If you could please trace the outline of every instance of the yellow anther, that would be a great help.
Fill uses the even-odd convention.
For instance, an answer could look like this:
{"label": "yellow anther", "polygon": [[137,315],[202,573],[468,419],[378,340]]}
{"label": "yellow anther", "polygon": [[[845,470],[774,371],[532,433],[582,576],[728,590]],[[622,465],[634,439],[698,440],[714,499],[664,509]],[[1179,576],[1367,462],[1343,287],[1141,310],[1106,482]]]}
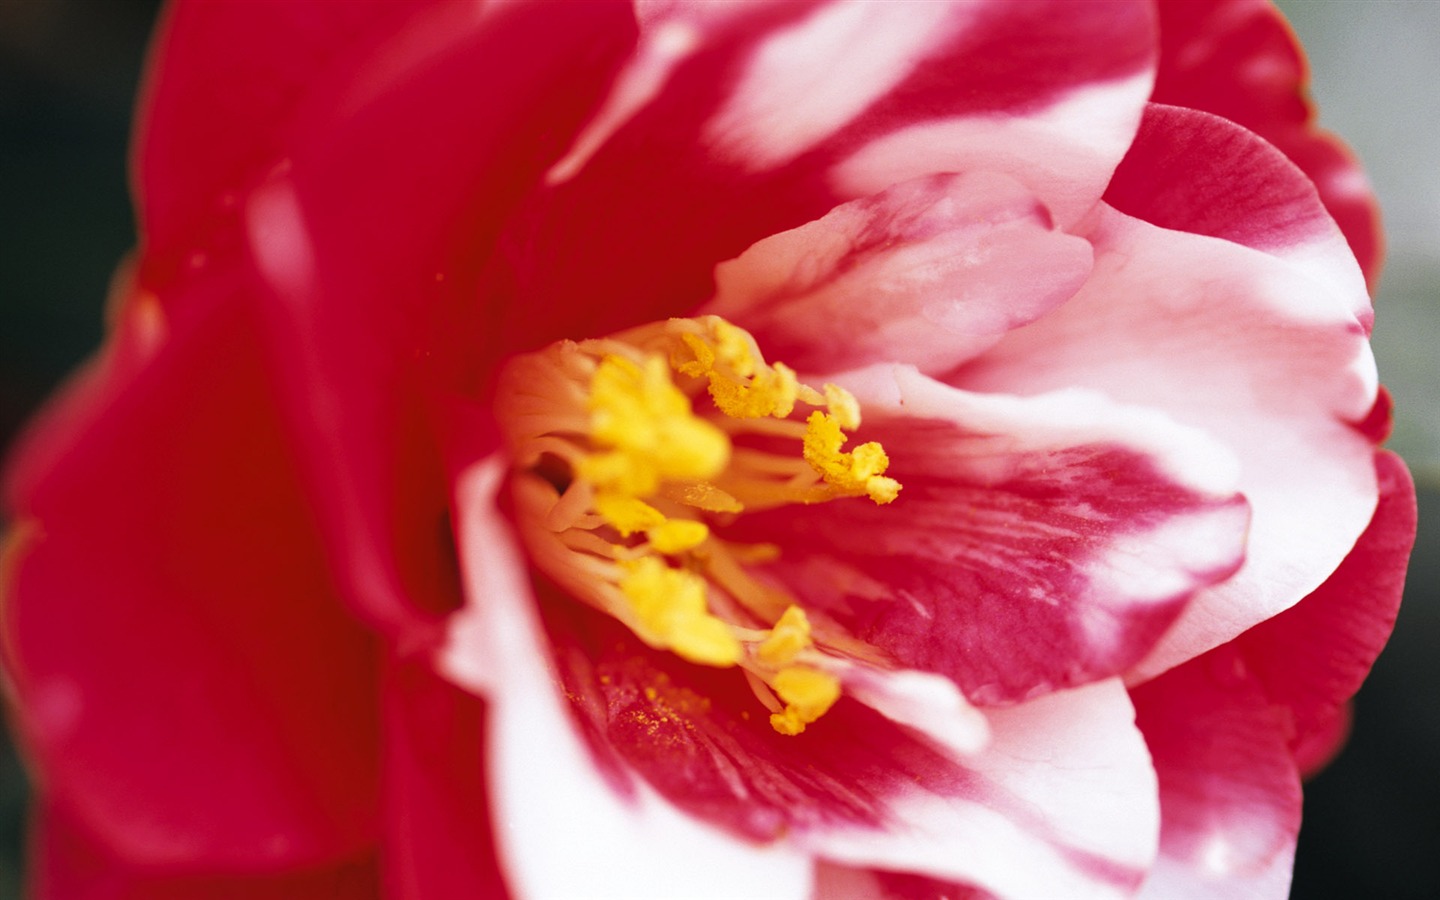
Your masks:
{"label": "yellow anther", "polygon": [[682,343],[694,356],[690,361],[672,353],[671,363],[677,372],[691,377],[707,379],[709,394],[719,410],[732,418],[786,417],[793,411],[802,389],[795,372],[784,364],[766,365],[748,333],[718,318],[705,319],[709,334],[704,336],[688,332],[680,334]]}
{"label": "yellow anther", "polygon": [[757,655],[762,662],[775,666],[786,665],[793,661],[798,654],[812,646],[811,631],[807,616],[802,608],[792,605],[787,608],[773,627],[770,635],[758,646]]}
{"label": "yellow anther", "polygon": [[803,445],[804,458],[827,483],[854,495],[865,494],[878,504],[886,504],[896,499],[901,486],[896,480],[883,476],[890,461],[879,443],[871,442],[861,445],[849,454],[842,451],[846,438],[837,419],[833,416],[816,410],[809,417]]}
{"label": "yellow anther", "polygon": [[636,620],[636,634],[655,648],[671,650],[688,661],[718,667],[734,666],[741,658],[741,646],[726,623],[708,612],[705,580],[692,572],[670,567],[654,556],[646,556],[637,560],[620,563],[623,573],[618,586],[629,601]]}
{"label": "yellow anther", "polygon": [[653,494],[662,480],[706,480],[721,474],[728,462],[731,444],[722,431],[693,413],[689,399],[673,383],[663,357],[650,356],[643,368],[627,358],[611,355],[601,360],[590,384],[591,435],[598,444],[614,449],[581,459],[576,474],[594,484],[599,491],[640,496]]}
{"label": "yellow anther", "polygon": [[781,670],[775,677],[772,685],[779,697],[786,705],[782,712],[773,714],[769,719],[774,730],[787,735],[796,735],[804,731],[805,727],[825,714],[841,696],[841,688],[838,679],[823,671],[805,667],[792,667]]}
{"label": "yellow anther", "polygon": [[693,549],[703,543],[709,536],[709,529],[704,523],[686,519],[671,519],[647,530],[646,535],[651,547],[658,552],[669,555],[677,554]]}
{"label": "yellow anther", "polygon": [[834,384],[827,383],[823,386],[825,403],[829,412],[835,419],[842,429],[853,430],[859,427],[861,422],[859,404],[851,393]]}
{"label": "yellow anther", "polygon": [[604,520],[613,526],[625,537],[637,532],[648,531],[662,525],[667,520],[661,512],[648,504],[634,497],[621,494],[606,494],[597,494],[593,502],[595,510]]}

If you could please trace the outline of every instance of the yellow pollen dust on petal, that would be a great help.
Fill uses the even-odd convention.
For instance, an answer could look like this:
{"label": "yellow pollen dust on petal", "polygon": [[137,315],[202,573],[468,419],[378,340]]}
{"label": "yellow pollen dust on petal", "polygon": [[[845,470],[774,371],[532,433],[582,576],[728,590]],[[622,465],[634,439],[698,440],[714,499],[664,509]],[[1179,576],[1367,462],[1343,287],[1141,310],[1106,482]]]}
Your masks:
{"label": "yellow pollen dust on petal", "polygon": [[629,600],[637,625],[637,634],[656,649],[667,649],[692,662],[717,667],[730,667],[741,661],[742,648],[726,623],[708,611],[705,580],[692,572],[671,567],[654,557],[649,556],[620,563],[623,573],[618,586]]}
{"label": "yellow pollen dust on petal", "polygon": [[782,711],[771,716],[770,721],[773,728],[783,734],[796,735],[802,733],[807,725],[816,721],[830,709],[841,695],[840,682],[833,676],[820,670],[806,667],[789,667],[781,670],[774,678],[773,686],[778,696],[786,705]]}
{"label": "yellow pollen dust on petal", "polygon": [[846,438],[836,417],[817,410],[808,417],[803,448],[804,458],[819,472],[826,482],[848,492],[867,495],[878,504],[886,504],[895,500],[901,487],[898,481],[883,475],[889,464],[889,459],[881,445],[875,442],[868,442],[847,453],[842,450]]}

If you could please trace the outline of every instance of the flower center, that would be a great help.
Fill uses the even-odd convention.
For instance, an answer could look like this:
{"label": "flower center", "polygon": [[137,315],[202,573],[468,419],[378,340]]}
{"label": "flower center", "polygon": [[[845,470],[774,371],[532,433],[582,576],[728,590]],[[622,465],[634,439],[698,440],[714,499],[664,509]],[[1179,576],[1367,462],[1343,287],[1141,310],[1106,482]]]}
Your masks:
{"label": "flower center", "polygon": [[[776,559],[777,547],[724,540],[711,530],[749,511],[862,496],[880,505],[895,500],[901,485],[884,474],[889,460],[878,442],[842,449],[861,419],[858,404],[847,391],[827,383],[820,391],[799,382],[795,372],[781,363],[767,364],[751,334],[716,316],[649,324],[604,339],[561,343],[512,359],[501,372],[497,408],[517,469],[514,487],[521,535],[539,568],[576,598],[624,623],[645,643],[703,666],[739,667],[780,733],[796,735],[826,712],[840,696],[839,661],[818,651],[806,613],[786,592],[751,575],[746,564]],[[796,407],[811,408],[802,420]]]}

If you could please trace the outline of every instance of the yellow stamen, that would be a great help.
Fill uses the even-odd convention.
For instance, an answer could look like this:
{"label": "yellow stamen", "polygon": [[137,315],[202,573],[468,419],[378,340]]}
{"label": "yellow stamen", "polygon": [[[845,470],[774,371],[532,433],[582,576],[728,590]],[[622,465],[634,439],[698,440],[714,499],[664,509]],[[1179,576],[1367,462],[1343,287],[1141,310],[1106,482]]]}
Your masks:
{"label": "yellow stamen", "polygon": [[781,670],[774,678],[773,687],[780,698],[786,705],[784,711],[771,715],[770,720],[773,728],[783,734],[796,735],[802,733],[807,725],[817,720],[829,710],[840,697],[841,691],[838,679],[828,673],[815,669],[803,667],[792,667]]}
{"label": "yellow stamen", "polygon": [[757,647],[757,656],[762,662],[777,666],[785,665],[793,661],[800,652],[809,648],[813,645],[810,626],[806,614],[799,606],[789,606],[772,628],[771,635]]}
{"label": "yellow stamen", "polygon": [[862,444],[850,453],[841,452],[846,438],[836,417],[817,410],[808,418],[803,453],[805,459],[820,472],[825,481],[845,491],[868,495],[876,504],[888,504],[897,498],[901,485],[894,479],[882,476],[889,464],[888,458],[880,444],[873,442]]}
{"label": "yellow stamen", "polygon": [[669,567],[654,557],[644,557],[632,562],[622,562],[621,590],[631,602],[631,608],[637,620],[637,634],[657,649],[670,649],[689,661],[717,667],[733,666],[740,660],[741,646],[724,622],[708,612],[705,581],[694,573]]}

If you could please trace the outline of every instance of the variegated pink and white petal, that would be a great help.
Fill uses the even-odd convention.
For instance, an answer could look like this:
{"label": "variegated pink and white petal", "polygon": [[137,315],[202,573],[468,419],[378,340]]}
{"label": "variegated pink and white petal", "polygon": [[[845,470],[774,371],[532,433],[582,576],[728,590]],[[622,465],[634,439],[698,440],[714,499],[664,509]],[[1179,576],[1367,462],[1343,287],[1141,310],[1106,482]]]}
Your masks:
{"label": "variegated pink and white petal", "polygon": [[1285,710],[1287,738],[1303,776],[1321,768],[1340,747],[1349,728],[1347,701],[1360,686],[1392,631],[1405,582],[1405,563],[1413,546],[1417,517],[1414,483],[1400,458],[1385,450],[1375,454],[1380,497],[1373,519],[1347,557],[1325,583],[1293,607],[1242,634],[1235,643],[1274,707]]}
{"label": "variegated pink and white petal", "polygon": [[[565,692],[581,722],[595,764],[632,795],[653,789],[681,809],[751,842],[779,845],[850,866],[880,868],[984,885],[1001,897],[1128,896],[1152,859],[1159,825],[1153,773],[1119,679],[1057,693],[1006,710],[987,710],[987,742],[975,752],[959,752],[910,727],[898,725],[848,695],[798,737],[779,735],[739,673],[686,664],[672,654],[651,650],[612,620],[557,594],[541,600]],[[930,733],[957,733],[969,727],[961,711],[954,726],[926,728]],[[955,708],[936,707],[933,716],[958,716]]]}
{"label": "variegated pink and white petal", "polygon": [[[502,461],[491,459],[466,470],[457,484],[460,550],[468,605],[452,617],[448,643],[439,659],[441,669],[459,684],[490,697],[488,772],[501,861],[511,889],[524,897],[713,898],[754,897],[799,900],[810,893],[812,876],[809,858],[784,845],[761,845],[730,834],[682,812],[683,803],[607,765],[586,742],[588,721],[577,722],[565,699],[574,689],[565,679],[564,645],[554,651],[562,667],[558,678],[536,610],[525,563],[495,502],[504,472]],[[651,753],[675,749],[658,741]],[[667,763],[678,768],[683,760],[677,755]]]}
{"label": "variegated pink and white petal", "polygon": [[767,355],[806,372],[832,372],[882,361],[912,364],[927,372],[944,372],[993,344],[1006,332],[1038,317],[1071,297],[1090,273],[1092,258],[1089,242],[1054,229],[1047,210],[1019,183],[1004,175],[976,173],[964,175],[938,175],[905,182],[875,196],[843,204],[816,221],[761,240],[735,259],[716,267],[716,296],[702,310],[728,318],[754,333]]}
{"label": "variegated pink and white petal", "polygon": [[1159,779],[1162,821],[1160,855],[1139,896],[1145,900],[1224,900],[1235,897],[1281,900],[1288,896],[1301,808],[1301,784],[1285,735],[1285,724],[1235,646],[1224,646],[1169,671],[1133,691],[1138,722],[1152,754]]}
{"label": "variegated pink and white petal", "polygon": [[1166,2],[1158,4],[1161,54],[1153,99],[1159,102],[1215,113],[1257,133],[1284,152],[1314,181],[1324,205],[1339,225],[1372,287],[1378,275],[1383,254],[1379,209],[1365,173],[1351,151],[1337,137],[1315,126],[1315,110],[1307,95],[1308,74],[1302,49],[1283,13],[1269,0],[1217,0],[1208,3]]}
{"label": "variegated pink and white petal", "polygon": [[[1223,224],[1255,213],[1245,202],[1211,207],[1220,222],[1205,229],[1221,237],[1167,230],[1104,208],[1089,233],[1098,253],[1093,278],[1073,300],[1030,326],[1022,327],[947,378],[966,389],[1031,394],[1072,386],[1091,387],[1121,401],[1152,406],[1230,446],[1242,461],[1240,486],[1254,512],[1245,565],[1231,580],[1203,591],[1133,678],[1143,679],[1213,647],[1297,602],[1333,572],[1369,521],[1377,499],[1372,440],[1363,427],[1378,396],[1374,363],[1367,341],[1368,308],[1352,258],[1311,192],[1297,187],[1259,195],[1284,198],[1285,215],[1259,218],[1268,228]],[[1216,187],[1227,177],[1254,184],[1257,165],[1269,181],[1304,185],[1304,176],[1276,151],[1227,121],[1191,111],[1176,120],[1226,141],[1249,141],[1252,152],[1239,158],[1252,172],[1233,171],[1223,159],[1196,155],[1182,175]]]}
{"label": "variegated pink and white petal", "polygon": [[817,864],[817,887],[813,900],[993,900],[994,895],[970,885],[939,880],[910,874],[845,866],[822,861]]}
{"label": "variegated pink and white petal", "polygon": [[[945,172],[998,171],[1026,185],[1063,226],[1095,203],[1131,139],[1153,76],[1153,12],[1146,3],[986,3],[862,3],[742,4],[696,14],[674,3],[642,6],[640,47],[588,127],[511,220],[485,288],[493,297],[518,300],[503,328],[517,346],[539,346],[562,337],[609,333],[622,327],[691,310],[711,295],[712,267],[761,239],[817,219],[840,203],[876,193],[900,181]],[[564,325],[523,313],[530,303],[574,306]],[[844,66],[816,66],[817,59],[845,59]]]}
{"label": "variegated pink and white petal", "polygon": [[1149,652],[1195,591],[1231,575],[1242,559],[1249,510],[1235,492],[1236,462],[1226,448],[1156,412],[1114,403],[1097,392],[1076,390],[1030,397],[973,394],[950,387],[904,367],[877,366],[836,379],[856,394],[866,418],[854,441],[879,440],[891,459],[889,473],[904,485],[897,500],[882,507],[861,498],[777,509],[744,516],[717,534],[740,541],[770,541],[781,548],[781,560],[765,570],[828,624],[883,651],[900,667],[941,673],[954,680],[974,703],[1003,704],[1122,673]]}

